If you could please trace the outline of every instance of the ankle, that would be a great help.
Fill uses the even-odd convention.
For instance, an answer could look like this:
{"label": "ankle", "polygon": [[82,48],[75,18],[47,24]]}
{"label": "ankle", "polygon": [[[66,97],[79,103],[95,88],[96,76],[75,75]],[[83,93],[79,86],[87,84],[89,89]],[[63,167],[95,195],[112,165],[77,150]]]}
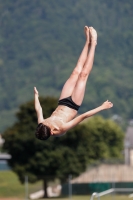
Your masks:
{"label": "ankle", "polygon": [[88,45],[88,47],[91,43],[91,41],[90,40],[86,40],[86,45]]}
{"label": "ankle", "polygon": [[91,44],[92,46],[96,46],[97,44],[97,40],[91,40]]}

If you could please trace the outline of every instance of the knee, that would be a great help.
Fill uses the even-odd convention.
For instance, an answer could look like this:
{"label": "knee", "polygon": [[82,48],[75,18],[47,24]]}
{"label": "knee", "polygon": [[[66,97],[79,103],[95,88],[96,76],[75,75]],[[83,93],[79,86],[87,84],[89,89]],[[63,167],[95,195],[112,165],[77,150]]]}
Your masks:
{"label": "knee", "polygon": [[78,69],[74,69],[72,73],[72,75],[77,76],[81,75],[80,74],[80,71]]}
{"label": "knee", "polygon": [[83,80],[87,78],[88,77],[88,73],[86,72],[81,72],[79,76],[79,78]]}

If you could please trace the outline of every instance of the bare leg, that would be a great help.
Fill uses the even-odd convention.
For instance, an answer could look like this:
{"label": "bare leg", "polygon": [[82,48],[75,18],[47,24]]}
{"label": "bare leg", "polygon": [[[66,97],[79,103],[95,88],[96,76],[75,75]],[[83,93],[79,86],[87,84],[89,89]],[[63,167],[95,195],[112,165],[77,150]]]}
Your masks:
{"label": "bare leg", "polygon": [[75,87],[76,83],[78,79],[78,77],[82,70],[84,65],[87,58],[89,48],[90,38],[89,33],[90,35],[89,30],[89,29],[86,25],[84,28],[84,29],[86,37],[86,41],[84,47],[78,60],[77,64],[69,78],[66,82],[63,88],[59,99],[61,99],[71,96]]}
{"label": "bare leg", "polygon": [[91,43],[91,45],[90,50],[88,55],[84,66],[79,76],[73,92],[72,94],[72,98],[74,102],[78,105],[81,105],[82,101],[83,101],[86,85],[87,80],[90,73],[92,69],[94,58],[95,50],[97,42],[97,33],[94,28],[90,27]]}

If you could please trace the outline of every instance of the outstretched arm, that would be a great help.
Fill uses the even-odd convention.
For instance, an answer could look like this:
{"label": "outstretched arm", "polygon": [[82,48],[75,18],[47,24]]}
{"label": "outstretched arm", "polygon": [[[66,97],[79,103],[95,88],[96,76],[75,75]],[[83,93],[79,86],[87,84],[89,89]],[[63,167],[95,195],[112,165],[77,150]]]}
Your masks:
{"label": "outstretched arm", "polygon": [[94,109],[84,113],[75,118],[69,122],[67,123],[62,127],[64,132],[70,129],[75,126],[81,122],[85,119],[90,117],[103,110],[108,109],[114,106],[113,105],[113,104],[107,100],[108,101],[106,101],[100,106]]}
{"label": "outstretched arm", "polygon": [[34,88],[34,98],[35,108],[37,115],[38,120],[38,124],[42,122],[43,120],[43,115],[42,108],[39,101],[39,94],[35,86]]}

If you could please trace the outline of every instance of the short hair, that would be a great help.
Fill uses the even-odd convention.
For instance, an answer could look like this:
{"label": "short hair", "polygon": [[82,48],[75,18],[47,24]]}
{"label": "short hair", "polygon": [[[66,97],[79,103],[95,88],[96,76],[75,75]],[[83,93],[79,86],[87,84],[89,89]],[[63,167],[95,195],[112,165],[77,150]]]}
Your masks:
{"label": "short hair", "polygon": [[39,125],[37,126],[35,134],[36,138],[40,139],[41,140],[46,140],[50,137],[51,133],[51,132],[50,128],[42,123],[39,123],[41,124],[37,124]]}

